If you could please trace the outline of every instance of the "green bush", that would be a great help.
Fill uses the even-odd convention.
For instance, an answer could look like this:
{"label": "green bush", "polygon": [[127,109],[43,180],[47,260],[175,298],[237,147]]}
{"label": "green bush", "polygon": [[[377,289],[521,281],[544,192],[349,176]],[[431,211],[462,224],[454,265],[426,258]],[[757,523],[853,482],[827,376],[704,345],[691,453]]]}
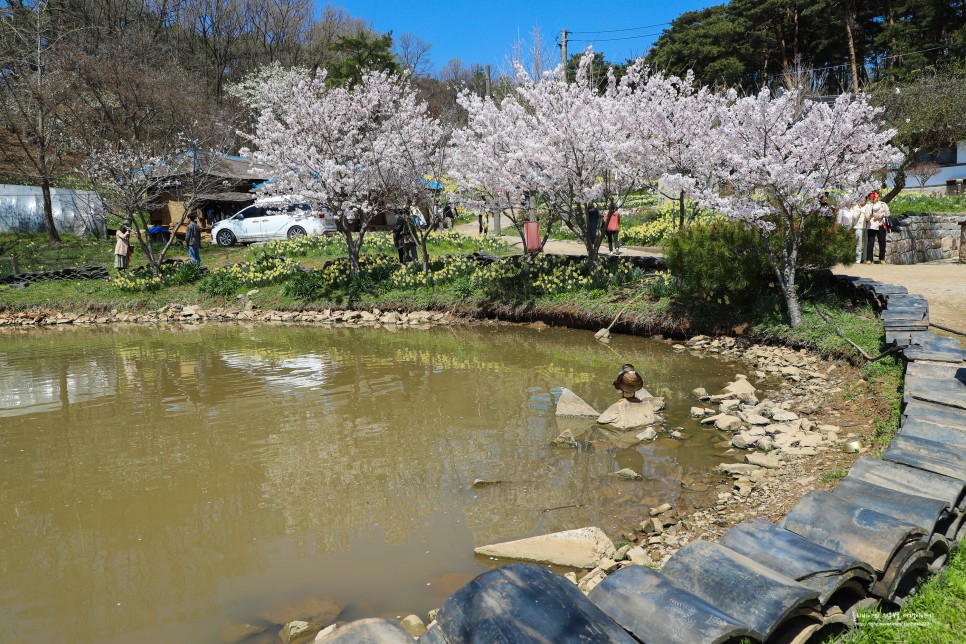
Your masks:
{"label": "green bush", "polygon": [[836,225],[835,221],[830,217],[816,215],[808,219],[799,254],[799,267],[817,269],[830,268],[838,264],[850,264],[854,262],[856,241],[853,229]]}
{"label": "green bush", "polygon": [[316,299],[326,290],[328,286],[326,277],[319,271],[306,271],[297,273],[285,284],[284,293],[299,300],[308,301]]}
{"label": "green bush", "polygon": [[[678,234],[668,238],[664,247],[670,272],[678,281],[681,292],[689,296],[710,299],[728,298],[737,301],[751,301],[767,290],[774,287],[774,273],[763,238],[759,231],[741,222],[730,220],[707,224],[695,223]],[[854,261],[855,238],[853,231],[836,225],[832,218],[814,215],[807,220],[799,251],[798,269],[820,269]],[[784,237],[780,226],[772,236],[771,242],[777,256]]]}
{"label": "green bush", "polygon": [[167,281],[171,285],[178,286],[182,286],[194,283],[201,279],[204,274],[202,267],[191,262],[181,262],[175,269],[171,271]]}
{"label": "green bush", "polygon": [[760,233],[738,221],[721,221],[708,224],[693,224],[677,234],[667,238],[664,248],[669,270],[678,281],[681,292],[687,296],[701,298],[718,298],[724,295],[731,298],[750,299],[768,284],[770,268]]}
{"label": "green bush", "polygon": [[241,286],[241,282],[234,274],[224,271],[217,271],[208,274],[200,283],[198,287],[199,292],[211,296],[216,296],[227,297],[233,295]]}

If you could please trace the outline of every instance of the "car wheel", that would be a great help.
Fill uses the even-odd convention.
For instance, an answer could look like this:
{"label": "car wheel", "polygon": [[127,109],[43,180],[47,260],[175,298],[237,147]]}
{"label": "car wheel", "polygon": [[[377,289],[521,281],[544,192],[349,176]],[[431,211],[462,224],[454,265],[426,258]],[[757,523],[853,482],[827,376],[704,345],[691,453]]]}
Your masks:
{"label": "car wheel", "polygon": [[236,237],[230,230],[224,229],[218,232],[216,236],[216,240],[218,245],[227,247],[228,246],[233,246],[236,242]]}
{"label": "car wheel", "polygon": [[306,230],[300,226],[292,226],[288,231],[287,235],[288,239],[294,239],[306,235]]}

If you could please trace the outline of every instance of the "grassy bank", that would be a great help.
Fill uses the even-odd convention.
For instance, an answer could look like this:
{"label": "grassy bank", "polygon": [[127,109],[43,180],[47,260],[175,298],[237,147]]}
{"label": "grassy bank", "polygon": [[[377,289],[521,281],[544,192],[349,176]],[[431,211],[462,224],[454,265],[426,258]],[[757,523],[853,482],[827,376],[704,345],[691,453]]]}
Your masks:
{"label": "grassy bank", "polygon": [[916,596],[897,613],[885,614],[878,611],[866,611],[860,613],[857,627],[846,634],[831,641],[843,644],[901,644],[914,642],[925,644],[957,644],[966,640],[966,550],[960,548],[950,558],[947,566],[940,575],[931,579],[920,588]]}
{"label": "grassy bank", "polygon": [[[419,263],[400,267],[390,236],[384,233],[367,234],[359,275],[351,276],[342,240],[336,236],[273,242],[263,247],[203,247],[202,257],[208,272],[203,276],[187,266],[170,269],[158,280],[144,270],[130,270],[107,281],[45,281],[20,289],[0,286],[0,310],[55,309],[74,313],[151,310],[167,304],[199,304],[205,307],[241,307],[243,299],[263,309],[298,310],[334,307],[364,309],[381,308],[449,310],[469,316],[544,322],[597,330],[619,317],[612,331],[647,335],[660,334],[680,337],[702,333],[727,334],[815,349],[828,356],[850,358],[857,352],[835,335],[813,306],[817,303],[843,333],[872,355],[880,351],[881,328],[871,308],[844,300],[821,279],[803,280],[803,325],[794,329],[788,325],[781,295],[768,289],[740,305],[724,299],[684,297],[669,274],[639,269],[627,262],[605,259],[599,271],[590,272],[583,262],[564,257],[540,255],[527,262],[499,239],[444,232],[432,234],[429,245],[430,269],[425,275]],[[113,243],[108,240],[85,241],[83,259],[112,256]],[[477,263],[464,256],[473,252],[502,258],[492,263]],[[183,248],[173,248],[171,257],[185,259]],[[35,253],[36,269],[44,262],[43,257]]]}

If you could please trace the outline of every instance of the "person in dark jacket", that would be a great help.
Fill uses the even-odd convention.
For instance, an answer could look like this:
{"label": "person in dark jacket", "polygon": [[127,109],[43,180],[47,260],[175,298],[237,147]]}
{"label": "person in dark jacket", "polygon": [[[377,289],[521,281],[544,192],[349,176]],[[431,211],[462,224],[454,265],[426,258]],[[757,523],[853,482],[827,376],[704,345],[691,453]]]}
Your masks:
{"label": "person in dark jacket", "polygon": [[185,232],[185,240],[188,250],[190,261],[194,264],[201,266],[200,252],[201,240],[201,230],[197,223],[197,215],[193,213],[188,214],[189,223]]}

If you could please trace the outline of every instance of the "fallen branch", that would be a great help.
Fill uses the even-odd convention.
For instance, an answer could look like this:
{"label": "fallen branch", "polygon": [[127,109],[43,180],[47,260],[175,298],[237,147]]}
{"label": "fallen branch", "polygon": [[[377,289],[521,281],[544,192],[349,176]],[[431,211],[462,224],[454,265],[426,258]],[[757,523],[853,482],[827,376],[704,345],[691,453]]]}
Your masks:
{"label": "fallen branch", "polygon": [[879,360],[898,351],[899,347],[894,345],[878,355],[873,357],[868,354],[858,345],[845,336],[831,321],[824,311],[816,304],[812,302],[812,305],[827,324],[831,326],[836,334],[859,352],[867,362],[874,362]]}
{"label": "fallen branch", "polygon": [[966,336],[966,332],[954,329],[930,322],[929,321],[929,326],[930,326],[952,333],[964,336]]}

